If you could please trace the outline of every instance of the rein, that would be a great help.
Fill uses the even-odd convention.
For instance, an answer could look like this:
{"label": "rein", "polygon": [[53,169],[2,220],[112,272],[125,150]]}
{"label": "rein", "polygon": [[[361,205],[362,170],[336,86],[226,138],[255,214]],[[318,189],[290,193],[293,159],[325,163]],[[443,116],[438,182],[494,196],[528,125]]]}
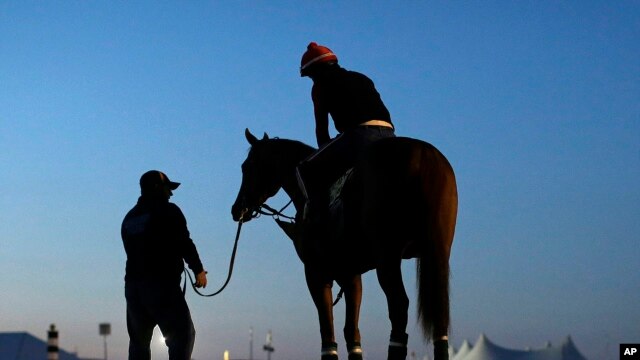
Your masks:
{"label": "rein", "polygon": [[234,244],[230,261],[229,266],[228,274],[226,280],[220,289],[213,293],[209,294],[204,294],[200,292],[196,286],[191,274],[185,267],[183,271],[188,275],[184,277],[183,291],[183,295],[186,291],[186,277],[188,276],[192,287],[195,292],[199,295],[205,297],[212,297],[217,295],[221,293],[226,287],[230,281],[232,274],[234,266],[237,249],[238,244],[243,221],[242,216],[238,222],[237,232],[235,238]]}
{"label": "rein", "polygon": [[[293,221],[296,219],[295,218],[284,214],[283,212],[291,203],[292,205],[292,201],[291,199],[288,203],[279,210],[276,210],[265,203],[260,206],[258,210],[256,210],[257,213],[263,215],[270,216],[275,219],[282,218],[280,217],[285,218]],[[258,217],[256,216],[258,215],[254,216],[252,217]]]}

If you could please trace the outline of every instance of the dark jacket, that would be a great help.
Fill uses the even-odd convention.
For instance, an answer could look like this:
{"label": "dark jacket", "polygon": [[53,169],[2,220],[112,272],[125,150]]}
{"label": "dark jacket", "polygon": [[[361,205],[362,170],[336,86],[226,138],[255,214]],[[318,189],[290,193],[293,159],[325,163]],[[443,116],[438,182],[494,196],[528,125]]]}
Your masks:
{"label": "dark jacket", "polygon": [[390,114],[383,102],[372,80],[360,73],[346,70],[335,64],[327,67],[323,74],[315,79],[312,89],[312,99],[316,108],[326,109],[333,119],[336,130],[341,133],[354,128],[363,123],[370,120],[381,120],[392,123]]}
{"label": "dark jacket", "polygon": [[132,280],[166,281],[179,283],[184,266],[184,260],[188,265],[195,275],[204,270],[196,248],[190,237],[185,217],[177,205],[166,201],[158,201],[140,197],[136,205],[128,212],[123,221],[121,229],[121,234],[127,257],[125,281]]}

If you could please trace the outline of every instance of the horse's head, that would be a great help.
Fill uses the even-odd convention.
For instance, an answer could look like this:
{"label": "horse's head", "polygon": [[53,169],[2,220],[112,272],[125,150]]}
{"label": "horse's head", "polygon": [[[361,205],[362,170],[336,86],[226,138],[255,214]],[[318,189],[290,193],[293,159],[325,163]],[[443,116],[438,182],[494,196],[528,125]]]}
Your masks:
{"label": "horse's head", "polygon": [[275,195],[279,190],[282,185],[275,170],[278,161],[277,157],[273,154],[269,145],[270,140],[266,132],[261,140],[257,138],[246,128],[245,136],[251,147],[247,158],[242,165],[242,171],[243,175],[240,189],[231,211],[234,221],[244,220],[245,222],[250,220],[253,213],[269,198]]}

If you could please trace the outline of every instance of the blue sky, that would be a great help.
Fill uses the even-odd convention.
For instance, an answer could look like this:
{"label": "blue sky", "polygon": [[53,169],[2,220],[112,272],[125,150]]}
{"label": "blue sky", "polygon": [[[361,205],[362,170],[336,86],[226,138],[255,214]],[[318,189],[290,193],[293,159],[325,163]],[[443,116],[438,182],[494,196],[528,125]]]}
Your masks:
{"label": "blue sky", "polygon": [[[314,144],[310,80],[298,77],[299,60],[310,40],[334,49],[344,67],[372,77],[393,117],[398,134],[429,141],[445,153],[456,171],[461,205],[452,255],[452,343],[457,347],[465,338],[473,342],[482,331],[496,343],[513,348],[558,343],[568,334],[588,359],[617,358],[618,343],[640,342],[640,224],[640,5],[637,1],[331,2],[256,1],[236,2],[173,2],[1,1],[0,6],[0,289],[0,331],[28,331],[44,339],[50,322],[59,326],[61,347],[91,358],[103,355],[98,323],[111,322],[113,334],[108,338],[110,358],[125,358],[127,342],[123,283],[125,257],[119,236],[120,220],[138,198],[138,177],[148,169],[159,169],[183,184],[172,199],[182,208],[209,275],[211,290],[223,283],[236,227],[229,212],[240,183],[240,166],[247,152],[244,129]],[[320,337],[315,313],[295,251],[273,222],[265,218],[244,225],[234,276],[227,291],[210,300],[187,293],[198,335],[193,358],[221,358],[225,349],[234,357],[249,357],[249,327],[255,328],[254,357],[263,357],[261,346],[267,331],[272,328],[276,359],[317,358]],[[372,272],[365,280],[361,327],[367,360],[384,359],[389,329],[385,300]],[[428,351],[415,324],[414,262],[402,265],[410,299],[410,348],[420,356]],[[344,310],[336,309],[336,332],[341,335]],[[287,202],[282,194],[269,202],[276,207]],[[167,358],[159,343],[153,358]]]}

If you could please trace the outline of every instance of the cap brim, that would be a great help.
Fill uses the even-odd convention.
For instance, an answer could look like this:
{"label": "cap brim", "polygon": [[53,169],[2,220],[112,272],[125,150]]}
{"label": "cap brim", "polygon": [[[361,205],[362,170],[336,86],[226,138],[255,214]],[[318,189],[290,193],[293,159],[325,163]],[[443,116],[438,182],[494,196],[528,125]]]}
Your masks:
{"label": "cap brim", "polygon": [[171,190],[173,190],[177,189],[180,185],[180,183],[174,182],[169,182],[168,185]]}

